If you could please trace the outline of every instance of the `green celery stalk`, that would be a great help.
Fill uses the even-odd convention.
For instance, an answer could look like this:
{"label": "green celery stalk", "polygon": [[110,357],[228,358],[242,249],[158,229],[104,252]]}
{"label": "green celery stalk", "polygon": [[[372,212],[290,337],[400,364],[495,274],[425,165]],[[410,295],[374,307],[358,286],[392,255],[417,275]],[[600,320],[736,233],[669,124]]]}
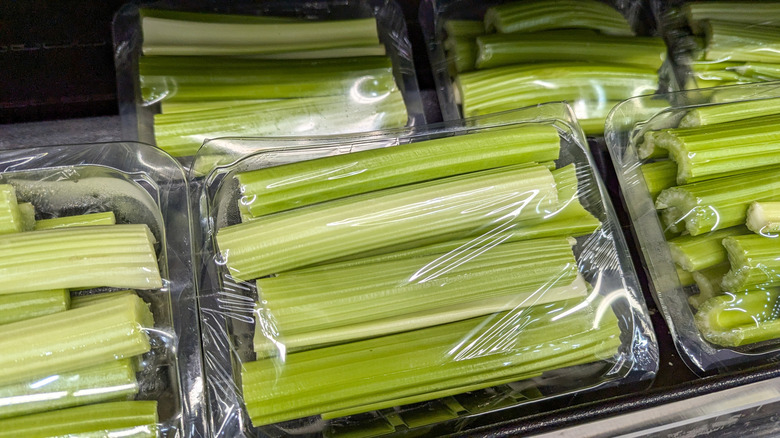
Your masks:
{"label": "green celery stalk", "polygon": [[85,295],[77,295],[71,296],[70,300],[71,304],[69,308],[74,309],[80,308],[96,304],[101,304],[111,299],[122,296],[131,295],[137,295],[135,291],[131,290],[119,290],[121,291],[104,292]]}
{"label": "green celery stalk", "polygon": [[0,340],[0,365],[4,371],[0,376],[0,385],[44,377],[56,373],[68,372],[122,358],[143,354],[150,350],[149,338],[142,328],[152,327],[154,322],[147,304],[137,296],[125,296],[104,302],[102,306],[89,306],[3,325],[3,333],[7,336]]}
{"label": "green celery stalk", "polygon": [[255,426],[312,415],[361,407],[374,408],[376,403],[396,400],[428,393],[433,397],[442,395],[441,391],[481,383],[488,385],[500,379],[513,376],[519,379],[580,360],[584,362],[595,361],[613,355],[619,343],[617,321],[609,309],[602,317],[594,317],[592,308],[578,299],[562,303],[544,305],[372,339],[291,354],[285,357],[282,375],[277,372],[280,365],[274,358],[244,363],[242,375],[243,394],[251,420]]}
{"label": "green celery stalk", "polygon": [[723,293],[721,286],[720,286],[724,275],[729,271],[730,267],[729,262],[724,262],[709,268],[691,273],[700,293],[689,297],[688,301],[693,308],[697,309],[706,301]]}
{"label": "green celery stalk", "polygon": [[669,156],[667,149],[663,148],[656,144],[656,138],[660,135],[662,131],[646,131],[641,139],[641,143],[637,147],[637,153],[640,159],[644,160],[666,158]]}
{"label": "green celery stalk", "polygon": [[772,63],[749,62],[747,63],[740,63],[740,65],[736,66],[731,69],[743,75],[752,77],[763,80],[775,80],[780,79],[780,64]]}
{"label": "green celery stalk", "polygon": [[626,38],[622,36],[610,36],[587,30],[556,30],[532,33],[492,34],[476,37],[477,51],[476,68],[481,69],[533,62],[568,61],[587,61],[622,64],[657,70],[662,64],[666,56],[666,47],[662,39],[649,37]]}
{"label": "green celery stalk", "polygon": [[21,231],[30,231],[34,229],[35,223],[35,207],[30,203],[18,203],[17,205],[21,221]]}
{"label": "green celery stalk", "polygon": [[143,38],[142,51],[144,55],[234,55],[288,52],[343,47],[380,44],[375,18],[281,23],[235,23],[203,22],[151,17],[147,16],[141,19]]}
{"label": "green celery stalk", "polygon": [[484,25],[481,20],[451,19],[448,19],[444,23],[443,27],[446,33],[447,37],[457,37],[472,38],[481,35],[485,33]]}
{"label": "green celery stalk", "polygon": [[5,235],[0,240],[0,273],[4,280],[0,285],[0,294],[38,291],[42,290],[98,287],[102,286],[123,288],[156,289],[163,286],[153,244],[155,240],[146,224],[119,224],[121,225],[74,227],[35,231]]}
{"label": "green celery stalk", "polygon": [[780,202],[753,202],[748,209],[746,223],[747,228],[755,233],[759,234],[774,233],[780,231]]}
{"label": "green celery stalk", "polygon": [[0,234],[17,233],[22,231],[23,223],[17,203],[15,188],[11,185],[7,184],[0,184]]}
{"label": "green celery stalk", "polygon": [[677,167],[676,162],[669,160],[661,160],[653,162],[641,164],[640,168],[643,178],[653,200],[655,200],[660,192],[676,185]]}
{"label": "green celery stalk", "polygon": [[711,2],[695,1],[684,4],[681,9],[694,33],[699,34],[703,31],[702,26],[706,20],[727,21],[737,23],[742,23],[742,28],[749,28],[748,24],[753,25],[767,23],[780,20],[780,2],[764,1],[723,1]]}
{"label": "green celery stalk", "polygon": [[97,404],[47,412],[0,420],[0,438],[14,438],[23,437],[27,438],[76,437],[103,437],[156,438],[158,431],[157,401],[126,401],[122,402],[102,403]]}
{"label": "green celery stalk", "polygon": [[557,129],[550,125],[531,124],[502,129],[483,130],[470,134],[446,137],[386,148],[382,148],[271,167],[237,174],[241,194],[240,205],[254,217],[366,192],[444,177],[520,163],[549,161],[558,159],[560,150],[560,138]]}
{"label": "green celery stalk", "polygon": [[684,222],[686,230],[693,236],[745,223],[747,208],[751,202],[776,199],[780,199],[780,169],[775,169],[753,172],[748,172],[738,175],[723,177],[666,189],[659,194],[655,204],[658,209],[674,209],[673,215],[663,218],[667,227],[676,221]]}
{"label": "green celery stalk", "polygon": [[685,287],[695,284],[695,281],[692,273],[682,269],[678,266],[676,266],[676,270],[678,278],[680,282],[681,286]]}
{"label": "green celery stalk", "polygon": [[111,361],[95,366],[65,373],[59,373],[45,377],[3,386],[0,386],[0,418],[12,417],[94,403],[114,400],[136,394],[139,390],[134,363],[130,358]]}
{"label": "green celery stalk", "polygon": [[757,62],[774,63],[780,62],[780,30],[776,27],[755,25],[747,26],[743,24],[724,21],[711,21],[706,22],[705,29],[706,46],[705,51],[705,59],[710,60],[753,61]]}
{"label": "green celery stalk", "polygon": [[190,113],[207,110],[223,109],[236,107],[244,105],[252,105],[278,101],[278,99],[256,99],[254,100],[226,100],[203,102],[184,102],[164,100],[160,102],[161,113],[168,114],[173,114]]}
{"label": "green celery stalk", "polygon": [[566,28],[579,28],[594,29],[606,34],[622,36],[633,36],[634,33],[626,19],[615,9],[608,4],[592,0],[565,0],[552,2],[543,0],[533,0],[521,2],[513,2],[491,7],[485,12],[484,19],[486,30],[495,30],[500,33],[530,32],[542,30]]}
{"label": "green celery stalk", "polygon": [[764,287],[770,286],[780,283],[780,259],[777,254],[780,250],[779,239],[753,234],[741,236],[732,236],[723,239],[723,245],[727,251],[731,269],[724,277],[721,285],[724,290],[732,292],[738,292],[753,289],[759,286]]}
{"label": "green celery stalk", "polygon": [[356,45],[354,46],[329,48],[265,54],[247,55],[249,57],[255,59],[281,60],[298,59],[340,59],[344,61],[356,58],[363,57],[386,56],[387,52],[386,48],[384,44],[377,44]]}
{"label": "green celery stalk", "polygon": [[0,295],[0,325],[50,314],[67,310],[70,305],[70,295],[68,291],[64,289],[54,290],[18,293]]}
{"label": "green celery stalk", "polygon": [[775,114],[780,113],[780,98],[771,98],[769,99],[764,99],[705,106],[689,110],[680,122],[679,128],[688,128],[721,123],[730,122]]}
{"label": "green celery stalk", "polygon": [[447,59],[451,67],[451,74],[455,75],[458,73],[474,70],[477,54],[477,44],[473,39],[465,37],[448,37],[444,43],[444,47],[447,53]]}
{"label": "green celery stalk", "polygon": [[674,262],[683,269],[689,272],[699,271],[719,264],[727,261],[727,254],[725,249],[722,244],[722,240],[727,237],[748,234],[748,230],[743,226],[736,226],[697,236],[686,235],[674,238],[668,241],[669,248]]}
{"label": "green celery stalk", "polygon": [[111,211],[94,213],[80,215],[66,216],[56,218],[37,220],[33,229],[38,230],[43,230],[59,228],[86,226],[101,225],[112,225],[116,224],[115,214]]}
{"label": "green celery stalk", "polygon": [[777,324],[779,314],[778,301],[779,291],[775,289],[768,290],[758,290],[733,294],[728,294],[717,296],[708,300],[701,305],[695,316],[695,322],[703,337],[710,342],[722,346],[733,347],[775,338],[780,335]]}
{"label": "green celery stalk", "polygon": [[521,226],[523,221],[541,216],[543,208],[558,203],[553,175],[542,165],[527,164],[473,173],[358,195],[263,217],[252,221],[221,228],[216,237],[219,250],[231,275],[238,280],[248,280],[328,260],[400,244],[417,242],[418,246],[483,233],[492,228],[507,226]]}

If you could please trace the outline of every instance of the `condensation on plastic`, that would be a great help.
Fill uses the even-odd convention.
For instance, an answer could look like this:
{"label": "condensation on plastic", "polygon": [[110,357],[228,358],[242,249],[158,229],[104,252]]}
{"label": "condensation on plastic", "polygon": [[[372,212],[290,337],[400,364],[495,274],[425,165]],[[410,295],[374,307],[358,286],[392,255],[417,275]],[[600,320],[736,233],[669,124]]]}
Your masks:
{"label": "condensation on plastic", "polygon": [[[196,157],[191,174],[192,206],[200,212],[200,234],[194,237],[199,284],[210,426],[216,437],[252,436],[340,436],[344,434],[382,430],[386,433],[441,434],[459,430],[480,414],[539,400],[596,388],[652,379],[658,368],[658,351],[645,306],[621,231],[602,183],[595,172],[584,138],[568,105],[557,103],[470,119],[420,127],[355,135],[312,138],[227,138],[208,141]],[[617,315],[621,341],[615,354],[600,361],[546,372],[540,376],[448,397],[329,420],[313,416],[253,428],[242,395],[241,376],[242,364],[257,359],[252,345],[258,318],[255,309],[258,293],[254,284],[235,280],[228,272],[225,259],[219,252],[215,236],[218,231],[241,221],[238,203],[241,196],[234,176],[239,172],[384,147],[393,148],[429,139],[514,127],[522,125],[549,125],[557,130],[561,146],[557,168],[574,163],[577,167],[578,195],[583,206],[602,223],[595,233],[577,238],[573,249],[579,272],[592,287],[582,305]],[[546,327],[538,321],[519,322],[530,314],[519,306],[510,311],[512,318],[503,320],[486,318],[482,332],[490,333],[479,340],[464,332],[452,346],[453,350],[440,358],[442,364],[465,359],[455,352],[480,355],[506,353],[503,347],[521,339],[530,328]],[[261,317],[260,334],[275,343],[278,349],[285,350],[284,334],[265,329],[269,319]],[[287,363],[278,355],[265,361],[273,361],[277,376],[284,376]],[[533,300],[545,298],[548,289],[544,286],[533,292]],[[512,309],[516,297],[506,296],[502,300]],[[399,285],[410,284],[406,275],[398,278]],[[494,229],[496,225],[485,219],[484,227]],[[358,389],[362,383],[354,382],[344,386]],[[561,310],[559,304],[552,304],[549,311]],[[472,254],[474,262],[484,255]],[[445,263],[444,270],[456,267]],[[557,317],[564,321],[564,312]]]}
{"label": "condensation on plastic", "polygon": [[[158,400],[158,436],[168,438],[207,437],[204,410],[200,334],[191,263],[190,231],[192,226],[185,173],[181,166],[169,156],[150,146],[131,142],[38,147],[4,151],[0,155],[0,183],[14,186],[20,202],[31,202],[35,207],[38,219],[113,210],[117,223],[147,224],[157,241],[158,261],[163,282],[162,289],[137,291],[149,306],[154,318],[154,327],[147,330],[152,349],[141,358],[137,376],[139,391],[134,400]],[[61,393],[46,393],[46,385],[56,384],[57,376],[41,377],[35,384],[36,395],[50,399],[59,397]],[[103,288],[84,291],[78,295],[89,295],[109,290]],[[0,398],[0,406],[16,402]]]}
{"label": "condensation on plastic", "polygon": [[[401,8],[392,0],[318,0],[301,3],[284,0],[273,0],[260,3],[248,1],[219,5],[186,7],[170,2],[148,3],[144,8],[251,15],[293,17],[309,20],[332,20],[376,17],[379,39],[385,45],[387,55],[391,61],[396,85],[400,91],[408,114],[407,127],[426,123],[413,62],[412,49]],[[145,103],[141,88],[138,63],[141,52],[142,40],[138,5],[128,4],[118,11],[113,20],[115,66],[117,73],[119,109],[124,137],[155,145],[153,115],[160,113],[159,99]],[[272,135],[277,136],[334,134],[375,130],[380,119],[375,110],[376,99],[372,98],[363,103],[355,103],[355,107],[365,106],[364,110],[357,110],[355,115],[336,124],[317,125],[306,117],[296,118],[294,127],[276,132],[254,133],[250,130],[223,131],[218,133],[211,133],[211,137],[231,135]],[[305,114],[307,109],[301,106],[300,113]]]}
{"label": "condensation on plastic", "polygon": [[[444,48],[446,33],[443,26],[447,19],[464,19],[481,20],[488,7],[505,2],[498,0],[483,2],[472,2],[465,0],[423,0],[420,7],[419,16],[432,69],[442,113],[444,120],[455,120],[462,117],[459,105],[456,99],[456,86],[450,74],[449,63]],[[648,1],[626,0],[615,0],[606,2],[621,12],[637,35],[657,35],[658,21],[656,13],[660,8],[655,0]],[[600,118],[603,120],[612,108],[612,103],[598,96],[603,95],[600,84],[588,83],[582,85],[582,94],[589,97],[582,97],[570,102],[579,120]],[[637,89],[634,95],[651,94],[657,91],[670,91],[674,89],[664,81],[660,80],[654,89]],[[540,86],[550,87],[551,83],[543,78],[539,78]],[[669,63],[667,59],[661,66],[661,70],[668,68]],[[661,74],[659,79],[665,79],[666,75]],[[595,129],[592,127],[585,132]]]}
{"label": "condensation on plastic", "polygon": [[678,351],[691,370],[698,374],[737,369],[764,362],[776,361],[780,356],[780,344],[776,341],[769,341],[731,348],[719,346],[706,341],[695,324],[694,311],[688,301],[689,296],[698,292],[697,285],[682,286],[655,207],[640,169],[642,163],[653,161],[640,159],[637,150],[638,143],[647,131],[676,127],[687,112],[692,109],[732,102],[755,101],[780,97],[780,89],[776,83],[764,83],[674,92],[667,95],[666,99],[675,103],[662,111],[646,106],[647,96],[628,99],[616,107],[607,119],[605,137],[618,178],[621,192],[631,218],[631,227],[641,252],[643,266],[649,275],[651,291],[668,325]]}

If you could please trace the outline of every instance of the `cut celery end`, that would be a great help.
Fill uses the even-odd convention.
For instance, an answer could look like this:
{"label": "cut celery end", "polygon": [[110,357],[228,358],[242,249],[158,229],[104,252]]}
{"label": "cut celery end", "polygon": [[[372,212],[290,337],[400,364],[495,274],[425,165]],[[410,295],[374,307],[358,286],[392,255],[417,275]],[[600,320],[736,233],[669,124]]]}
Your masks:
{"label": "cut celery end", "polygon": [[724,276],[721,286],[725,291],[738,292],[754,289],[758,287],[767,287],[780,284],[780,259],[777,255],[780,250],[780,240],[755,234],[726,237],[722,242],[727,251],[731,270]]}
{"label": "cut celery end", "polygon": [[552,2],[541,0],[530,1],[509,3],[489,8],[484,15],[485,28],[489,31],[494,29],[500,33],[530,32],[550,29],[581,28],[597,30],[606,34],[632,37],[634,33],[626,19],[618,11],[607,4],[590,0],[568,0]]}
{"label": "cut celery end", "polygon": [[259,216],[315,203],[381,189],[514,164],[557,160],[560,150],[560,138],[557,130],[551,125],[533,124],[503,129],[486,130],[470,134],[435,139],[417,143],[357,152],[240,173],[237,177],[242,196],[240,202],[252,216]]}
{"label": "cut celery end", "polygon": [[686,128],[729,122],[780,113],[780,98],[771,98],[752,101],[728,103],[724,104],[705,106],[689,110],[680,122],[679,127]]}
{"label": "cut celery end", "polygon": [[780,202],[753,202],[748,209],[746,223],[747,228],[757,234],[766,235],[770,233],[775,233],[780,232]]}
{"label": "cut celery end", "polygon": [[98,437],[117,436],[135,438],[156,438],[158,430],[157,401],[125,401],[122,402],[103,403],[53,411],[0,420],[0,438],[16,438],[20,437],[33,438],[66,437]]}
{"label": "cut celery end", "polygon": [[668,151],[664,148],[657,144],[656,139],[661,133],[658,131],[649,131],[644,134],[641,142],[637,148],[637,153],[640,159],[644,160],[660,158],[664,158],[668,156]]}
{"label": "cut celery end", "polygon": [[125,296],[104,302],[102,306],[89,306],[3,325],[3,332],[6,336],[0,340],[0,366],[4,370],[0,377],[0,385],[45,377],[53,374],[78,370],[121,358],[140,355],[150,350],[149,339],[143,328],[154,326],[153,318],[147,304],[137,296]]}
{"label": "cut celery end", "polygon": [[23,227],[22,218],[18,207],[15,188],[11,185],[7,184],[2,184],[0,187],[0,234],[17,233],[22,231]]}
{"label": "cut celery end", "polygon": [[71,296],[71,304],[70,308],[73,309],[80,308],[96,304],[101,304],[111,299],[122,296],[131,295],[137,295],[135,291],[131,290],[119,290],[121,291],[104,292],[85,295],[77,295]]}
{"label": "cut celery end", "polygon": [[358,195],[263,217],[252,221],[223,228],[217,232],[217,245],[231,275],[238,280],[248,280],[337,258],[406,243],[417,242],[418,246],[481,234],[493,228],[520,227],[524,221],[539,218],[546,207],[556,205],[558,201],[553,177],[549,170],[542,165],[528,164],[478,172]]}
{"label": "cut celery end", "polygon": [[0,294],[56,289],[84,288],[105,286],[121,288],[154,289],[162,287],[157,258],[153,245],[155,240],[146,224],[122,224],[120,225],[73,227],[11,234],[0,237],[0,271],[4,280],[0,285]]}
{"label": "cut celery end", "polygon": [[164,100],[160,102],[161,114],[169,114],[194,113],[200,111],[220,109],[221,110],[247,105],[253,105],[277,101],[277,99],[261,99],[257,100],[238,100],[201,102],[181,102]]}
{"label": "cut celery end", "polygon": [[753,324],[760,324],[767,321],[776,320],[780,313],[777,300],[780,293],[777,289],[769,289],[735,293],[728,293],[714,297],[703,303],[696,314],[696,324],[702,332],[715,331],[713,332],[726,331],[741,326]]}
{"label": "cut celery end", "polygon": [[34,229],[35,223],[35,206],[31,203],[18,203],[17,205],[21,221],[21,225],[22,231],[30,231]]}
{"label": "cut celery end", "polygon": [[63,373],[0,387],[0,418],[12,417],[94,403],[113,400],[134,395],[139,389],[134,366],[131,359],[112,360],[103,364],[71,372]]}
{"label": "cut celery end", "polygon": [[38,230],[73,227],[99,225],[112,225],[116,224],[116,219],[114,213],[110,211],[107,212],[95,213],[81,215],[65,216],[56,218],[37,220],[33,229]]}
{"label": "cut celery end", "polygon": [[721,242],[725,237],[748,234],[747,229],[743,225],[715,231],[704,235],[694,236],[688,235],[677,237],[668,241],[669,246],[673,261],[684,270],[691,272],[703,270],[727,261],[728,259],[727,253]]}
{"label": "cut celery end", "polygon": [[725,262],[700,271],[693,272],[692,276],[700,293],[689,297],[689,302],[694,309],[698,309],[704,302],[723,293],[723,291],[720,285],[725,274],[729,271],[730,267],[729,263]]}
{"label": "cut celery end", "polygon": [[727,60],[750,61],[770,63],[780,62],[780,29],[770,26],[751,25],[747,27],[743,24],[724,21],[709,20],[704,27],[706,43],[705,54],[705,60]]}
{"label": "cut celery end", "polygon": [[642,164],[640,168],[643,178],[654,202],[662,190],[672,187],[676,185],[677,167],[674,161],[668,160],[663,160],[654,162]]}
{"label": "cut celery end", "polygon": [[41,291],[0,295],[0,325],[64,311],[68,309],[70,305],[70,295],[68,291],[64,289],[59,290]]}

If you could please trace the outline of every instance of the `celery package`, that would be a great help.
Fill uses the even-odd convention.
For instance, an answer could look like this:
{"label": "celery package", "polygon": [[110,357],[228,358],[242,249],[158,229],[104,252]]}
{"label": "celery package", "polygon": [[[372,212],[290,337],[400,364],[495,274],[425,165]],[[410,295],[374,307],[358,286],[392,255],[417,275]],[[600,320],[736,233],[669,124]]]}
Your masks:
{"label": "celery package", "polygon": [[151,146],[133,143],[105,143],[3,151],[0,158],[0,250],[4,253],[0,267],[0,330],[4,335],[0,348],[0,437],[117,436],[182,438],[207,436],[204,410],[200,340],[189,248],[189,231],[192,226],[184,170],[173,158]]}
{"label": "celery package", "polygon": [[118,78],[118,92],[125,136],[156,145],[175,157],[193,157],[204,140],[227,136],[272,136],[337,134],[406,126],[424,122],[409,41],[400,7],[389,0],[320,0],[306,3],[284,1],[254,2],[233,2],[217,11],[182,10],[180,5],[157,3],[148,7],[127,5],[117,13],[114,22],[115,56]]}
{"label": "celery package", "polygon": [[201,277],[200,293],[210,424],[220,437],[310,433],[317,436],[376,435],[408,431],[453,430],[460,417],[492,413],[506,407],[521,416],[522,404],[571,392],[641,381],[655,376],[658,352],[620,230],[568,105],[556,104],[447,124],[346,136],[287,139],[218,139],[206,143],[193,163],[192,204],[200,211],[200,234],[194,239]]}
{"label": "celery package", "polygon": [[619,104],[608,120],[606,138],[646,267],[649,271],[658,304],[671,329],[680,354],[694,371],[703,372],[780,358],[780,315],[778,263],[780,252],[780,163],[776,146],[780,136],[780,97],[775,84],[756,84],[674,93],[667,98],[679,103],[659,112],[647,111],[641,97]]}
{"label": "celery package", "polygon": [[543,0],[472,2],[461,0],[430,0],[423,3],[421,11],[421,24],[428,40],[429,53],[445,120],[488,114],[547,102],[566,101],[571,104],[586,135],[602,135],[607,114],[619,102],[629,97],[655,93],[659,86],[658,71],[665,62],[667,49],[663,40],[642,24],[651,20],[641,15],[642,8],[637,1],[619,2],[604,2],[597,0],[569,0],[552,2]]}

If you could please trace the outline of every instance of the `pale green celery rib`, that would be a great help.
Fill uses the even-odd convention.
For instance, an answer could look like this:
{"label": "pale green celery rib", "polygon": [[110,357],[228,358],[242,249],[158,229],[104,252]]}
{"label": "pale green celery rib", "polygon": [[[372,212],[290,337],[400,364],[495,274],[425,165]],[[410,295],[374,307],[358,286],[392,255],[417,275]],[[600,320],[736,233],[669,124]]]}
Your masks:
{"label": "pale green celery rib", "polygon": [[22,231],[23,224],[21,215],[18,207],[15,189],[11,184],[2,184],[0,187],[0,234],[17,233]]}
{"label": "pale green celery rib", "polygon": [[240,100],[197,102],[190,102],[168,101],[164,100],[160,102],[161,113],[168,114],[194,113],[199,111],[231,108],[246,105],[252,105],[278,101],[278,99],[257,99],[253,100]]}
{"label": "pale green celery rib", "polygon": [[629,38],[605,35],[586,30],[556,30],[533,33],[507,34],[492,34],[476,37],[477,50],[476,69],[493,68],[506,65],[534,62],[565,61],[581,61],[602,62],[622,64],[657,70],[662,64],[666,56],[666,47],[662,39],[650,37],[639,37]]}
{"label": "pale green celery rib", "polygon": [[683,5],[681,9],[687,19],[689,25],[694,32],[698,34],[702,31],[702,22],[709,20],[718,20],[742,23],[742,28],[747,28],[749,24],[771,24],[780,19],[780,2],[762,1],[741,2],[737,1],[720,1],[714,2],[694,1]]}
{"label": "pale green celery rib", "polygon": [[0,238],[0,273],[4,281],[0,283],[0,294],[56,289],[68,289],[106,286],[122,288],[155,289],[162,287],[157,258],[153,245],[154,238],[146,224],[121,224],[119,225],[74,227],[10,234]]}
{"label": "pale green celery rib", "polygon": [[143,354],[150,350],[149,339],[143,328],[154,326],[153,318],[147,304],[137,296],[124,296],[105,302],[100,306],[90,306],[3,325],[3,333],[7,336],[0,340],[0,366],[3,370],[0,380],[1,385],[38,378],[42,378],[52,374],[72,371],[96,365],[117,359]]}
{"label": "pale green celery rib", "polygon": [[622,65],[598,63],[577,63],[569,62],[519,66],[509,66],[464,73],[457,76],[456,86],[462,101],[463,113],[466,117],[553,101],[561,100],[576,101],[580,100],[591,101],[618,101],[634,96],[653,93],[658,85],[657,73],[652,69],[645,69]]}
{"label": "pale green celery rib", "polygon": [[21,227],[22,231],[30,231],[34,229],[35,223],[35,206],[31,203],[26,202],[24,203],[18,203],[17,205],[21,221]]}
{"label": "pale green celery rib", "polygon": [[688,301],[693,308],[697,309],[706,301],[718,295],[722,294],[722,289],[720,285],[725,274],[729,271],[730,267],[729,262],[725,262],[700,271],[693,272],[692,276],[697,286],[699,293],[690,297]]}
{"label": "pale green celery rib", "polygon": [[637,147],[637,153],[640,159],[644,160],[665,158],[668,157],[668,151],[656,144],[656,137],[660,135],[661,131],[646,131],[642,137],[641,142]]}
{"label": "pale green celery rib", "polygon": [[342,74],[357,70],[367,70],[390,69],[393,62],[385,56],[362,57],[347,59],[303,59],[273,60],[253,58],[221,57],[189,57],[157,56],[155,57],[140,57],[139,62],[139,75],[151,77],[158,76],[190,76],[204,80],[211,78],[222,79],[226,81],[232,78],[239,78],[256,76],[260,77],[269,76],[273,77],[282,76],[287,73],[303,70],[317,70],[325,74]]}
{"label": "pale green celery rib", "polygon": [[755,233],[760,234],[775,233],[780,231],[780,202],[753,202],[748,209],[747,214],[746,225],[749,230]]}
{"label": "pale green celery rib", "polygon": [[447,37],[457,37],[472,38],[480,35],[485,34],[484,23],[480,20],[450,19],[449,19],[444,22],[443,26]]}
{"label": "pale green celery rib", "polygon": [[75,309],[97,304],[101,304],[108,300],[121,296],[132,295],[137,295],[135,291],[131,290],[119,290],[121,291],[104,292],[85,295],[80,295],[72,296],[70,300],[71,302],[70,308]]}
{"label": "pale green celery rib", "polygon": [[70,304],[70,296],[68,290],[63,289],[59,290],[41,291],[0,295],[0,325],[67,310]]}
{"label": "pale green celery rib", "polygon": [[444,46],[447,53],[447,60],[450,64],[451,68],[451,74],[454,75],[463,72],[474,70],[477,54],[477,44],[473,39],[462,37],[449,37],[444,41]]}
{"label": "pale green celery rib", "polygon": [[774,63],[747,62],[731,68],[731,69],[744,75],[764,80],[776,80],[780,78],[780,64]]}
{"label": "pale green celery rib", "polygon": [[409,118],[401,91],[395,90],[384,96],[338,96],[291,99],[233,108],[197,112],[197,117],[166,124],[166,115],[156,115],[154,129],[157,146],[174,156],[193,156],[204,141],[211,138],[235,136],[275,136],[335,134],[351,132],[359,132],[405,126]]}
{"label": "pale green celery rib", "polygon": [[747,119],[780,113],[780,98],[771,98],[749,101],[728,103],[716,105],[705,106],[689,110],[680,122],[679,128],[688,128]]}
{"label": "pale green celery rib", "polygon": [[124,401],[122,402],[101,403],[35,414],[0,420],[0,437],[9,438],[94,437],[156,438],[158,434],[158,428],[157,401]]}
{"label": "pale green celery rib", "polygon": [[766,287],[780,284],[780,259],[777,254],[780,250],[780,239],[754,234],[728,237],[723,239],[723,244],[727,251],[731,269],[724,277],[721,285],[724,290],[732,292],[739,292],[760,287]]}
{"label": "pale green celery rib", "polygon": [[484,130],[468,134],[440,138],[409,144],[339,155],[239,173],[237,177],[242,195],[239,202],[252,216],[259,216],[330,200],[381,189],[514,164],[557,160],[560,152],[560,138],[557,129],[551,125],[527,124],[508,128]]}
{"label": "pale green celery rib", "polygon": [[676,219],[684,221],[686,230],[693,236],[745,223],[747,209],[751,202],[780,199],[780,169],[775,168],[767,170],[744,173],[665,189],[657,198],[656,205],[658,209],[676,209]]}
{"label": "pale green celery rib", "polygon": [[38,230],[73,227],[100,225],[112,225],[116,224],[116,219],[113,211],[106,211],[108,212],[93,213],[81,215],[65,216],[56,218],[37,220],[33,229]]}
{"label": "pale green celery rib", "polygon": [[[616,347],[615,338],[619,332],[614,315],[609,311],[598,321],[587,304],[571,314],[564,313],[583,302],[574,299],[563,304],[551,304],[408,332],[288,355],[283,366],[285,372],[280,376],[273,370],[280,364],[270,359],[244,364],[242,380],[247,408],[255,426],[311,415],[351,408],[428,393],[440,395],[440,391],[481,382],[489,384],[504,377],[528,375],[565,365],[579,359],[594,361],[613,355],[615,350],[595,358],[588,347],[605,343]],[[520,326],[521,321],[534,321]]]}
{"label": "pale green celery rib", "polygon": [[747,27],[743,24],[723,21],[708,21],[705,26],[706,44],[705,59],[710,60],[753,61],[771,63],[780,62],[780,31],[777,27],[752,25]]}
{"label": "pale green celery rib", "polygon": [[676,266],[676,270],[678,278],[680,282],[681,286],[685,287],[695,284],[695,281],[692,273],[682,269],[678,266]]}
{"label": "pale green celery rib", "polygon": [[371,44],[319,49],[300,51],[276,53],[251,55],[245,55],[248,57],[254,59],[281,60],[308,59],[320,59],[339,59],[343,60],[369,57],[386,56],[387,52],[385,45],[381,44]]}
{"label": "pale green celery rib", "polygon": [[689,272],[699,271],[719,264],[727,261],[727,253],[721,242],[726,237],[748,234],[748,230],[743,226],[737,226],[729,228],[723,229],[703,235],[695,236],[686,235],[674,238],[668,241],[669,248],[674,262],[683,269]]}
{"label": "pale green celery rib", "polygon": [[768,340],[780,336],[780,332],[777,319],[780,314],[777,301],[780,293],[776,288],[767,290],[760,290],[717,296],[708,300],[701,305],[694,318],[698,329],[706,340],[718,345],[732,347]]}
{"label": "pale green celery rib", "polygon": [[633,36],[634,33],[626,19],[618,11],[608,4],[592,0],[565,0],[552,2],[545,0],[534,0],[521,2],[512,2],[489,8],[484,15],[485,29],[490,30],[495,30],[500,33],[529,32],[551,29],[572,28],[584,28],[597,30],[603,33],[622,36]]}
{"label": "pale green celery rib", "polygon": [[162,18],[174,20],[183,20],[193,22],[233,23],[263,24],[274,23],[286,23],[300,21],[298,18],[291,17],[229,14],[208,13],[146,8],[139,8],[139,16],[146,17]]}
{"label": "pale green celery rib", "polygon": [[658,194],[665,189],[669,188],[676,185],[677,167],[673,161],[669,160],[662,160],[643,164],[639,167],[653,201],[657,198]]}
{"label": "pale green celery rib", "polygon": [[524,220],[540,218],[543,209],[558,202],[554,179],[547,168],[535,163],[477,172],[363,194],[266,216],[253,221],[222,228],[217,233],[218,248],[231,275],[238,280],[248,280],[332,259],[399,244],[418,242],[419,246],[483,233],[492,228],[521,224]]}
{"label": "pale green celery rib", "polygon": [[211,54],[230,55],[254,53],[274,53],[320,49],[350,46],[362,46],[380,43],[375,18],[370,18],[347,20],[331,20],[285,23],[266,23],[250,24],[238,23],[196,22],[164,18],[143,17],[141,21],[143,40],[142,50],[144,55],[170,55],[189,54],[206,55]]}
{"label": "pale green celery rib", "polygon": [[139,386],[136,377],[135,367],[131,359],[122,359],[107,362],[96,366],[8,385],[0,387],[0,418],[12,417],[111,400],[132,396],[138,392]]}

